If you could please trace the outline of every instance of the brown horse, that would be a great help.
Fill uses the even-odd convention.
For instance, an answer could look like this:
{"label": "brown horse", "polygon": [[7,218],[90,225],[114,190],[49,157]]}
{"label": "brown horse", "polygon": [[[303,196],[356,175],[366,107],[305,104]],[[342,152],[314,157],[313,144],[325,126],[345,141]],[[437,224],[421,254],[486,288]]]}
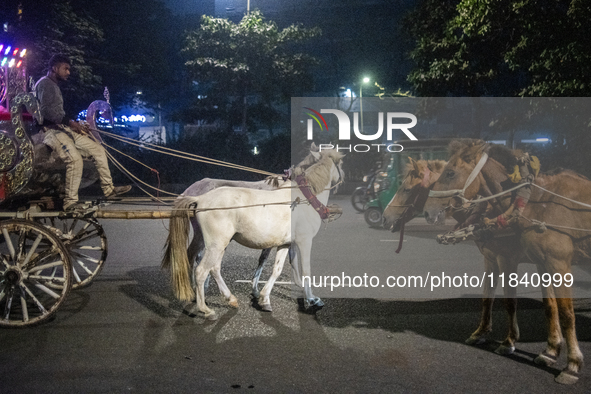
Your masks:
{"label": "brown horse", "polygon": [[[516,235],[504,239],[485,242],[485,248],[499,253],[496,257],[499,271],[506,274],[515,273],[518,262],[527,260],[537,265],[539,275],[547,274],[564,276],[571,273],[571,263],[576,262],[590,262],[591,240],[583,229],[591,229],[591,209],[583,209],[576,201],[587,204],[591,204],[591,181],[571,171],[563,170],[551,174],[539,175],[532,186],[532,193],[523,213],[512,226]],[[453,154],[434,187],[425,205],[425,216],[429,222],[435,223],[451,210],[461,208],[461,202],[475,199],[477,195],[488,196],[502,192],[507,188],[510,170],[515,163],[515,157],[506,147],[492,146],[482,141],[464,141],[456,144]],[[571,288],[561,281],[560,286],[541,286],[546,314],[548,331],[547,349],[534,360],[537,364],[550,365],[555,363],[560,351],[563,334],[566,341],[568,356],[568,365],[555,379],[558,383],[571,384],[578,380],[578,375],[584,360],[577,341]],[[490,201],[495,208],[494,216],[506,211],[512,203],[510,192]],[[539,222],[548,223],[542,227]]]}
{"label": "brown horse", "polygon": [[[384,211],[384,226],[393,232],[402,231],[404,224],[413,218],[417,212],[422,212],[426,201],[426,195],[433,184],[437,181],[447,162],[439,160],[433,161],[420,160],[416,161],[409,157],[410,162],[405,169],[403,181],[397,192]],[[493,277],[498,277],[499,272],[516,273],[517,257],[499,245],[499,241],[494,239],[486,242],[476,241],[477,246],[485,258],[484,261],[487,278],[492,272]],[[486,336],[492,331],[492,308],[494,300],[497,282],[485,281],[483,293],[481,321],[477,329],[465,342],[470,345],[476,345],[481,344],[486,340]],[[500,346],[496,349],[496,353],[506,355],[514,353],[515,343],[519,337],[519,330],[516,317],[516,308],[515,289],[504,287],[505,305],[508,315],[509,328],[507,336]],[[457,211],[453,216],[458,222],[458,227],[462,227],[472,216],[462,211]],[[501,242],[508,242],[504,238]]]}

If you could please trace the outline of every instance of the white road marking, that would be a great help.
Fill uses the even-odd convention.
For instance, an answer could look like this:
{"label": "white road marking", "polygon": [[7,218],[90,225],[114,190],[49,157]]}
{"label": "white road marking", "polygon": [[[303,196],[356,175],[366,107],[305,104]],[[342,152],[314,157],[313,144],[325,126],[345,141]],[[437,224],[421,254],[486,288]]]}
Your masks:
{"label": "white road marking", "polygon": [[[286,282],[276,281],[275,284],[286,285],[291,285],[295,283],[291,282]],[[235,283],[252,283],[252,280],[236,280]],[[259,283],[267,283],[267,281],[259,281]]]}

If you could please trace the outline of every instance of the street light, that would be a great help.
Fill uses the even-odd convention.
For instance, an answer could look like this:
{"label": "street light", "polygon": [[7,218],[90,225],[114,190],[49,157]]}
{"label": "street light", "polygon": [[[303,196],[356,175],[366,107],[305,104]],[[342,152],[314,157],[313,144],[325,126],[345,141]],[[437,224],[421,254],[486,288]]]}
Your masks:
{"label": "street light", "polygon": [[370,80],[368,77],[364,77],[360,86],[360,102],[361,122],[361,134],[364,134],[363,117],[363,112],[362,97],[362,92],[363,84],[366,83],[370,82]]}

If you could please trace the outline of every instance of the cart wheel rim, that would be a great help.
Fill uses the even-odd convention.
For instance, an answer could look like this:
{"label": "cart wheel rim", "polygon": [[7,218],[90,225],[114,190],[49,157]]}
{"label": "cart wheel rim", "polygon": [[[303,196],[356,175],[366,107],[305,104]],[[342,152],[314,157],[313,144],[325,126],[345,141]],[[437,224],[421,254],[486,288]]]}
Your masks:
{"label": "cart wheel rim", "polygon": [[37,324],[47,320],[54,314],[65,299],[71,287],[71,261],[68,251],[59,238],[45,227],[31,221],[21,220],[7,220],[0,223],[0,326],[9,327],[22,327]]}
{"label": "cart wheel rim", "polygon": [[89,285],[96,276],[101,272],[108,254],[108,245],[106,236],[102,227],[96,219],[90,218],[43,218],[39,221],[57,235],[69,251],[72,263],[73,285],[73,289],[77,289]]}

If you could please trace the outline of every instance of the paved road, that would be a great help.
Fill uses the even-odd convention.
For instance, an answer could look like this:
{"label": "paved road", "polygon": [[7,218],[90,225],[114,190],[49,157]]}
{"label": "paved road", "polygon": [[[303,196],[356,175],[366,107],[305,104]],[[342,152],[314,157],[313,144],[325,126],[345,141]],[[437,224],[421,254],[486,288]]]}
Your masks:
{"label": "paved road", "polygon": [[[232,244],[228,249],[221,272],[242,305],[237,310],[226,307],[214,284],[208,292],[208,303],[219,313],[218,321],[206,321],[194,312],[192,304],[184,306],[173,298],[167,278],[158,268],[168,222],[143,220],[138,221],[104,220],[110,252],[105,270],[90,287],[72,292],[51,323],[32,328],[0,331],[0,393],[49,392],[53,393],[82,392],[220,392],[284,393],[293,392],[538,392],[590,392],[591,368],[583,370],[579,384],[566,388],[554,383],[553,378],[565,364],[565,354],[560,357],[557,368],[541,368],[531,361],[545,346],[545,322],[538,291],[518,302],[521,337],[515,356],[503,357],[492,352],[505,333],[505,317],[500,299],[494,311],[495,330],[486,344],[475,348],[463,343],[477,325],[479,317],[479,289],[462,289],[451,297],[419,291],[414,298],[405,296],[411,289],[371,288],[347,289],[317,289],[315,293],[322,296],[327,306],[315,314],[300,313],[289,286],[276,286],[272,298],[274,313],[263,313],[250,306],[249,285],[235,281],[249,278],[259,253]],[[373,275],[381,277],[442,272],[456,275],[482,266],[482,259],[473,245],[440,246],[432,239],[441,229],[426,227],[420,219],[408,226],[403,252],[396,256],[394,236],[386,231],[367,228],[362,216],[354,213],[346,196],[335,199],[345,210],[342,218],[322,229],[314,243],[314,269],[316,275]],[[578,335],[583,353],[591,358],[591,300],[576,300]],[[280,280],[289,280],[289,272],[286,268]]]}

